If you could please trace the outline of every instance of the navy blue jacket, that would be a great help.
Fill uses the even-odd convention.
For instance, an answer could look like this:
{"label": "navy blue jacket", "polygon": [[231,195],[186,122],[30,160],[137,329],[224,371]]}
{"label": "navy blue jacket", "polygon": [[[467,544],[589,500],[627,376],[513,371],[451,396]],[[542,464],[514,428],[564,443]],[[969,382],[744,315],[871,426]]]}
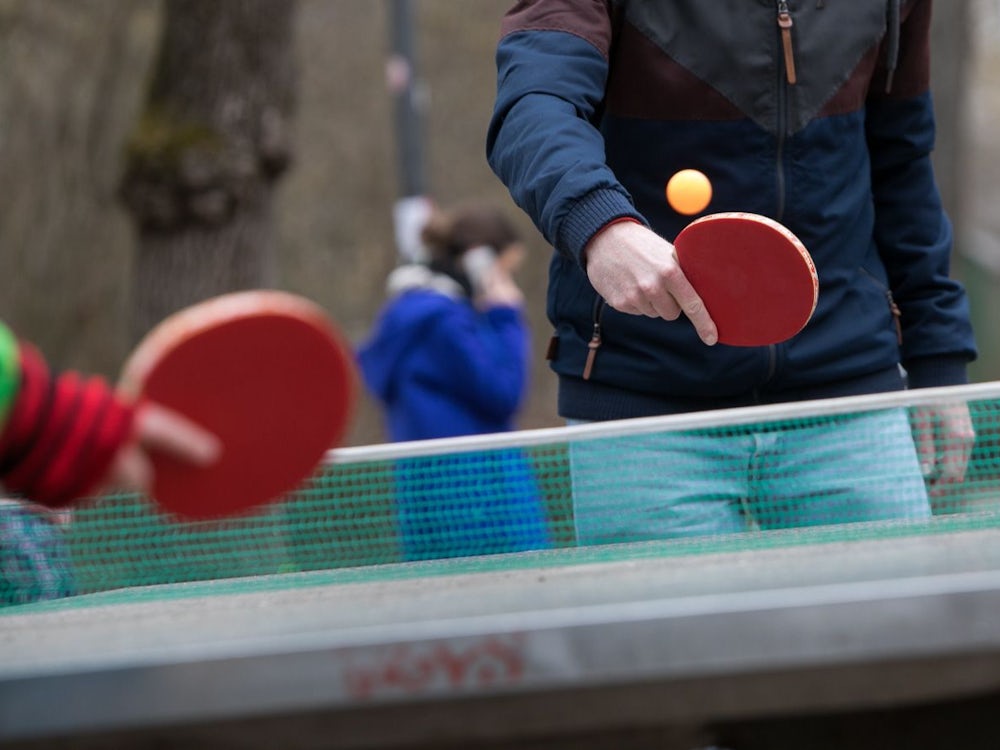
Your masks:
{"label": "navy blue jacket", "polygon": [[[557,338],[551,365],[560,378],[560,414],[571,418],[606,419],[903,388],[902,365],[912,387],[961,383],[976,353],[964,289],[948,275],[953,232],[942,207],[931,164],[935,127],[929,85],[930,0],[858,0],[847,2],[789,0],[796,82],[787,79],[776,0],[575,0],[520,1],[505,17],[497,53],[498,91],[486,147],[490,165],[553,247],[547,308]],[[820,286],[817,310],[805,330],[784,344],[758,348],[703,345],[685,317],[673,322],[620,313],[605,306],[587,280],[583,248],[612,219],[633,216],[670,241],[692,219],[675,213],[663,198],[666,179],[682,168],[699,168],[713,181],[712,211],[750,211],[780,220],[801,238],[817,265]],[[588,345],[596,329],[601,339],[589,378],[583,379]]]}

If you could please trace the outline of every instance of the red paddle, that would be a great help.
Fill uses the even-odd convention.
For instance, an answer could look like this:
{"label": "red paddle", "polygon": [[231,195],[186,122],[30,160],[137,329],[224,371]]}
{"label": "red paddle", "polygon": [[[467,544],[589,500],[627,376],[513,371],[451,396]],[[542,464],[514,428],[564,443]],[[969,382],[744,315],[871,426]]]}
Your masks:
{"label": "red paddle", "polygon": [[755,214],[735,212],[706,215],[692,222],[677,235],[674,244],[681,269],[701,297],[718,330],[720,343],[738,346],[764,346],[785,341],[800,331],[812,316],[818,297],[818,278],[812,259],[804,246],[792,232],[774,220]]}
{"label": "red paddle", "polygon": [[152,496],[163,508],[189,518],[210,518],[236,514],[275,499],[293,489],[313,472],[327,450],[341,441],[348,425],[356,384],[353,360],[331,321],[320,307],[303,298],[279,291],[251,291],[222,295],[169,316],[146,336],[125,364],[119,386],[122,393],[136,400],[149,399],[175,410],[216,435],[224,445],[221,458],[209,467],[193,467],[161,452],[151,455],[155,472]]}

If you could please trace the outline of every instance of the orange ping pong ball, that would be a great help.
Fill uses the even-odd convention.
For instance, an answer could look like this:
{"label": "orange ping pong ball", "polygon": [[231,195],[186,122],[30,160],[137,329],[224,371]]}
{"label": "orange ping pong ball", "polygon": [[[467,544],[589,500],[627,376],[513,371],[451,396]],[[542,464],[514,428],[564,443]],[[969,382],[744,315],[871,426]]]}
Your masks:
{"label": "orange ping pong ball", "polygon": [[678,172],[671,177],[666,186],[666,198],[671,207],[680,214],[690,215],[701,213],[709,204],[712,197],[712,187],[707,175],[695,169],[685,169]]}

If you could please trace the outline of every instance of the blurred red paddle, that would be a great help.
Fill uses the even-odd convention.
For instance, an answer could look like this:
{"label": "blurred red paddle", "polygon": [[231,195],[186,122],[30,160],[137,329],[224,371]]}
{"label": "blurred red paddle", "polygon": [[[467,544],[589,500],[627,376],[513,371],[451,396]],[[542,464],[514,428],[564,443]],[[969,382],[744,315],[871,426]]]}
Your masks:
{"label": "blurred red paddle", "polygon": [[165,319],[144,338],[124,366],[118,387],[125,396],[141,403],[144,399],[169,407],[217,436],[224,446],[219,460],[204,468],[190,465],[164,452],[151,452],[155,475],[151,495],[164,509],[188,518],[210,518],[234,515],[274,500],[296,487],[315,471],[325,452],[343,440],[355,400],[356,379],[352,355],[326,313],[312,301],[285,292],[261,290],[226,294],[185,309]]}

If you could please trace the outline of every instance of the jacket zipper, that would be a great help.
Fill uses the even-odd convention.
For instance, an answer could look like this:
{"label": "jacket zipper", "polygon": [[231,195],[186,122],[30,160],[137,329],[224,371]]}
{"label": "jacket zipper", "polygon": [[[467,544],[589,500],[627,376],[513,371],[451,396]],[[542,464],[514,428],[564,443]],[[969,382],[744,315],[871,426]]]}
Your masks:
{"label": "jacket zipper", "polygon": [[595,301],[593,317],[593,327],[591,339],[588,343],[588,351],[582,378],[589,381],[597,353],[602,343],[601,326],[600,320],[604,309],[604,300],[599,296]]}
{"label": "jacket zipper", "polygon": [[781,35],[785,71],[788,84],[795,85],[797,81],[795,61],[792,40],[792,31],[794,23],[786,0],[777,0],[777,22]]}
{"label": "jacket zipper", "polygon": [[[788,74],[789,61],[793,60],[790,45],[790,36],[792,21],[786,0],[778,0],[777,5],[779,26],[782,37],[781,52],[785,62],[783,76],[780,65],[777,74],[777,130],[776,157],[777,179],[777,211],[776,220],[782,221],[785,208],[784,149],[787,129],[788,115],[788,93],[787,86],[793,83]],[[787,26],[783,26],[782,18],[787,18]],[[794,73],[794,62],[792,62],[792,73]]]}
{"label": "jacket zipper", "polygon": [[[786,137],[788,114],[788,93],[787,86],[796,84],[797,79],[792,42],[792,30],[794,23],[786,0],[777,0],[777,22],[781,39],[780,50],[784,63],[777,71],[777,131],[776,154],[776,184],[777,194],[776,219],[782,222],[785,210],[786,193],[784,170],[784,150]],[[774,377],[777,367],[777,345],[771,344],[768,348],[768,364],[765,382],[769,381]]]}

